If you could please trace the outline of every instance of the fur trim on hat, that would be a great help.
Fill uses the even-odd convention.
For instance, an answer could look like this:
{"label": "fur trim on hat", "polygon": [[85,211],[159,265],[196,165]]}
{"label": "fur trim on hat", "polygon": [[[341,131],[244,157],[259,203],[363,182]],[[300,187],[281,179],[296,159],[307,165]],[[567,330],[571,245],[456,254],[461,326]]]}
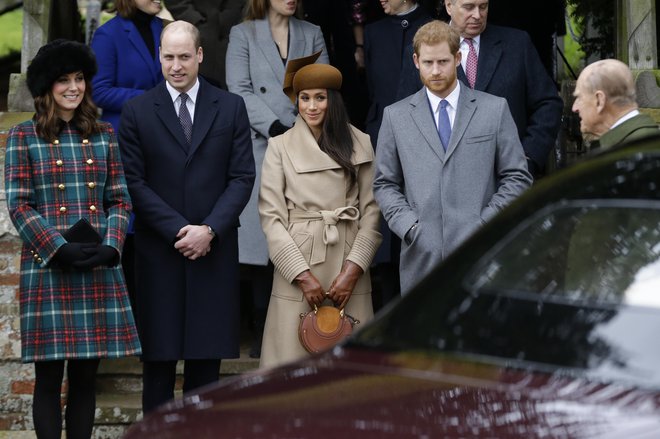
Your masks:
{"label": "fur trim on hat", "polygon": [[82,43],[63,39],[57,39],[41,47],[27,69],[27,85],[33,97],[43,96],[47,94],[53,84],[60,76],[78,71],[82,71],[87,81],[91,81],[97,70],[96,59],[91,49]]}

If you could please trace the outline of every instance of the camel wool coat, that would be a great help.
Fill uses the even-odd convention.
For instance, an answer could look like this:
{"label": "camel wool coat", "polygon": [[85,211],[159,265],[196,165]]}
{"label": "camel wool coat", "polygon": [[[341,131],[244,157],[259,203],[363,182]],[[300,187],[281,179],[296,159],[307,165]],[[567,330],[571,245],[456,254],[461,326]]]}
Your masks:
{"label": "camel wool coat", "polygon": [[299,315],[311,309],[294,280],[302,272],[309,269],[319,281],[324,289],[328,289],[347,259],[359,265],[364,272],[358,282],[346,307],[346,312],[364,323],[373,316],[369,267],[382,238],[379,232],[379,211],[372,192],[374,152],[368,136],[353,127],[354,147],[352,161],[358,172],[357,182],[353,186],[340,165],[321,150],[304,120],[299,115],[294,127],[282,135],[270,139],[264,160],[258,204],[262,226],[268,243],[269,255],[275,267],[273,284],[264,333],[261,360],[261,367],[270,367],[294,360],[307,355],[298,338]]}

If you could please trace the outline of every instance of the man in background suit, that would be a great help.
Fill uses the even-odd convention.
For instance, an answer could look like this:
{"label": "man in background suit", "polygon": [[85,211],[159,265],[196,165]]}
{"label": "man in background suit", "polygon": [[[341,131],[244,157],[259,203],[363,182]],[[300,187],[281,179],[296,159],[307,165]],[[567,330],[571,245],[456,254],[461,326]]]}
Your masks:
{"label": "man in background suit", "polygon": [[400,267],[401,290],[405,294],[474,231],[531,185],[532,179],[527,170],[524,154],[506,100],[474,90],[457,81],[457,69],[461,60],[458,33],[447,24],[439,21],[432,21],[419,29],[414,39],[414,61],[425,87],[411,96],[385,108],[377,146],[374,188],[375,197],[391,230],[402,239]]}
{"label": "man in background suit", "polygon": [[[517,127],[519,136],[525,152],[530,173],[535,176],[542,175],[550,152],[554,146],[560,125],[563,103],[558,93],[556,86],[548,74],[528,34],[516,29],[487,24],[489,0],[445,0],[446,9],[451,18],[450,25],[461,34],[461,52],[463,56],[458,72],[458,78],[465,84],[475,89],[505,98]],[[472,39],[478,60],[475,85],[470,85],[466,73],[467,62],[470,48],[466,39]]]}
{"label": "man in background suit", "polygon": [[122,112],[119,140],[126,177],[135,212],[136,288],[136,314],[143,350],[143,409],[146,413],[173,397],[177,360],[185,360],[183,392],[217,381],[221,358],[233,358],[239,355],[239,277],[237,236],[238,218],[249,198],[255,176],[248,117],[242,98],[214,87],[197,75],[203,55],[198,29],[186,22],[176,21],[162,31],[160,46],[160,59],[165,80],[149,91],[127,102]]}
{"label": "man in background suit", "polygon": [[636,91],[632,73],[627,65],[619,60],[611,59],[605,59],[590,64],[583,70],[578,78],[574,92],[575,100],[571,109],[580,116],[580,128],[584,139],[591,142],[591,148],[598,146],[603,150],[611,148],[624,142],[638,139],[652,135],[657,135],[660,131],[657,123],[647,115],[639,113],[636,97]]}
{"label": "man in background suit", "polygon": [[241,22],[246,0],[167,0],[167,7],[174,19],[186,21],[196,26],[200,32],[202,46],[207,54],[205,62],[200,66],[200,74],[215,86],[227,89],[225,74],[225,60],[229,39],[229,35],[231,27]]}

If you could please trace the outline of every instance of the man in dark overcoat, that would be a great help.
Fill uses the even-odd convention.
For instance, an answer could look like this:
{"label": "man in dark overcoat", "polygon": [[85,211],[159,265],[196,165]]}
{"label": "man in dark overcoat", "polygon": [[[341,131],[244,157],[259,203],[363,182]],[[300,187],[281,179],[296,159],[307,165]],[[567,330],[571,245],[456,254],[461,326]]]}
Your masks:
{"label": "man in dark overcoat", "polygon": [[166,27],[161,36],[160,55],[164,81],[151,90],[125,104],[120,123],[120,145],[128,185],[135,211],[136,289],[136,312],[143,349],[143,410],[147,412],[173,397],[177,360],[185,360],[183,392],[218,380],[220,358],[233,358],[239,356],[239,279],[237,233],[239,215],[248,201],[255,176],[248,117],[242,98],[214,87],[197,75],[203,56],[198,30],[188,22],[176,21]]}

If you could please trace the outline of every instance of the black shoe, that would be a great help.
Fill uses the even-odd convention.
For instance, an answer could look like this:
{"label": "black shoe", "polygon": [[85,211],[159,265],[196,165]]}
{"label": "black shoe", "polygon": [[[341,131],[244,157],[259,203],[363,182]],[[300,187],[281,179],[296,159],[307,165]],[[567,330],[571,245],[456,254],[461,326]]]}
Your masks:
{"label": "black shoe", "polygon": [[255,341],[250,348],[249,353],[249,357],[255,359],[256,359],[260,358],[261,350],[261,340],[259,340],[259,342]]}

